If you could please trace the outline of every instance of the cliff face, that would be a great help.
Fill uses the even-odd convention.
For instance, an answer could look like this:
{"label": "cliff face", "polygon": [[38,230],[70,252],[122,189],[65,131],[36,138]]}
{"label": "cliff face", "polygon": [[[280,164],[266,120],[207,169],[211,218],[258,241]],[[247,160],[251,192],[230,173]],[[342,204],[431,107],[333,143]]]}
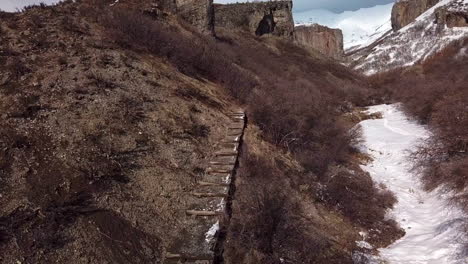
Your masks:
{"label": "cliff face", "polygon": [[176,0],[177,13],[188,22],[196,27],[201,31],[209,34],[213,33],[214,27],[214,17],[213,0]]}
{"label": "cliff face", "polygon": [[393,30],[396,31],[413,22],[416,18],[427,10],[436,4],[441,0],[401,0],[396,2],[392,10],[391,21]]}
{"label": "cliff face", "polygon": [[143,10],[145,13],[154,17],[161,17],[166,13],[177,15],[195,27],[201,32],[206,34],[210,34],[214,33],[214,19],[213,0],[129,0],[125,1],[120,1],[114,5],[117,6],[133,9]]}
{"label": "cliff face", "polygon": [[343,44],[343,35],[341,29],[333,29],[323,26],[316,24],[308,26],[299,26],[295,28],[295,32],[294,37],[296,43],[303,46],[307,48],[311,48],[317,50],[327,56],[337,59],[341,59],[344,53]]}
{"label": "cliff face", "polygon": [[294,26],[294,22],[292,14],[292,1],[275,1],[271,2],[245,3],[222,5],[214,5],[215,13],[215,25],[218,27],[223,27],[229,29],[239,29],[248,31],[259,36],[267,34],[271,34],[289,39],[293,39]]}

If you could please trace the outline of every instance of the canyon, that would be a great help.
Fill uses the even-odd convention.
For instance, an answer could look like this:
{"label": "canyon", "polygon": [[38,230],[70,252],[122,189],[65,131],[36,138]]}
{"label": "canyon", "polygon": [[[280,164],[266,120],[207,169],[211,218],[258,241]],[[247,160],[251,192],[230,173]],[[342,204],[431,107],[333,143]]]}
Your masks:
{"label": "canyon", "polygon": [[[214,5],[212,0],[84,0],[62,2],[54,6],[31,6],[18,13],[0,12],[0,208],[0,262],[11,263],[213,263],[218,264],[297,263],[358,264],[381,257],[392,263],[448,262],[458,251],[463,211],[445,211],[448,202],[468,205],[467,157],[466,68],[468,33],[468,0],[426,0],[398,1],[388,22],[381,29],[382,35],[346,54],[342,30],[315,24],[295,26],[291,0]],[[414,162],[405,153],[419,149],[430,158],[420,169],[438,173],[424,175],[424,186],[417,181],[418,173],[409,169]],[[456,196],[431,192],[441,186],[456,191]],[[429,139],[429,149],[419,142]]]}

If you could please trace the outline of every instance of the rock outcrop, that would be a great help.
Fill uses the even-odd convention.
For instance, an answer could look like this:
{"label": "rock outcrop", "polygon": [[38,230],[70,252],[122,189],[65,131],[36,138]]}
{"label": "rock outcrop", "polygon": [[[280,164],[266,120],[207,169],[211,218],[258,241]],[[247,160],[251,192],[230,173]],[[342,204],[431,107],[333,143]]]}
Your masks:
{"label": "rock outcrop", "polygon": [[246,30],[258,36],[269,34],[293,40],[294,26],[292,11],[293,2],[289,0],[286,1],[257,2],[251,3],[246,3],[228,4],[224,5],[218,4],[214,4],[215,16],[215,23],[216,27],[221,27],[238,30]]}
{"label": "rock outcrop", "polygon": [[436,19],[436,23],[441,26],[446,26],[450,28],[457,27],[468,27],[468,3],[464,3],[463,1],[453,1],[450,5],[441,7],[436,9],[435,13]]}
{"label": "rock outcrop", "polygon": [[392,27],[394,31],[396,31],[411,23],[420,15],[430,8],[436,4],[441,0],[401,0],[397,2],[393,7],[391,17]]}
{"label": "rock outcrop", "polygon": [[214,27],[214,17],[213,0],[176,0],[177,13],[185,20],[199,29],[201,32],[209,34],[213,33]]}
{"label": "rock outcrop", "polygon": [[202,32],[208,34],[214,33],[214,17],[213,0],[129,0],[127,1],[121,1],[116,3],[116,4],[124,7],[138,9],[151,16],[156,17],[164,16],[164,14],[173,14],[179,16]]}
{"label": "rock outcrop", "polygon": [[308,26],[299,26],[295,28],[294,38],[296,43],[304,47],[314,49],[322,53],[327,56],[337,59],[342,59],[344,54],[343,43],[343,32],[339,29],[334,29],[323,26],[316,24]]}

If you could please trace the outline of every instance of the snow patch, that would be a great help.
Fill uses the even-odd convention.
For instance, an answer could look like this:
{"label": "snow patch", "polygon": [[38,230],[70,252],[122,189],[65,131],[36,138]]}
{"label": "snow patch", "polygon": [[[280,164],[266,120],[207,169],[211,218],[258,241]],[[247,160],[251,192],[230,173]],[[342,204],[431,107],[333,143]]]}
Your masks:
{"label": "snow patch", "polygon": [[[468,241],[463,234],[461,224],[465,218],[461,210],[449,204],[449,195],[438,190],[431,192],[425,192],[419,177],[418,172],[413,169],[413,162],[408,155],[427,139],[430,135],[426,128],[411,120],[399,109],[399,105],[377,105],[369,108],[368,113],[383,112],[383,119],[365,120],[360,123],[363,133],[363,139],[362,148],[367,148],[367,152],[371,154],[373,158],[372,162],[361,167],[369,173],[375,182],[385,184],[389,190],[395,193],[398,201],[393,210],[388,213],[388,217],[395,219],[406,232],[405,236],[388,247],[379,251],[381,257],[391,264],[451,264],[466,263],[466,257],[461,256],[461,246]],[[356,258],[373,258],[362,253],[357,253]],[[367,246],[361,240],[358,245]]]}
{"label": "snow patch", "polygon": [[208,243],[210,243],[214,238],[216,234],[219,229],[219,221],[217,221],[207,232],[205,235],[205,241]]}
{"label": "snow patch", "polygon": [[356,245],[361,248],[369,249],[373,249],[372,244],[371,246],[368,242],[364,241],[356,241]]}

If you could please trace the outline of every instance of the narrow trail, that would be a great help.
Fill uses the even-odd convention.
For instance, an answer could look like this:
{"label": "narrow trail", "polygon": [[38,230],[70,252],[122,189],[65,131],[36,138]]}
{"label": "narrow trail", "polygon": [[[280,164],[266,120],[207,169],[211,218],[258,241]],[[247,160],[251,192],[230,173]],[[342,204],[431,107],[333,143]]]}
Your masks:
{"label": "narrow trail", "polygon": [[369,172],[375,182],[385,184],[387,188],[394,192],[398,200],[393,210],[388,215],[396,220],[406,232],[405,236],[387,248],[379,250],[381,257],[390,264],[451,264],[468,263],[468,259],[460,254],[460,248],[464,239],[462,235],[461,224],[464,217],[461,211],[449,204],[447,195],[438,191],[428,192],[424,191],[417,172],[412,170],[413,162],[409,157],[410,152],[416,150],[423,140],[429,137],[429,132],[422,126],[408,119],[406,115],[398,109],[398,105],[377,105],[369,108],[369,113],[382,112],[383,119],[367,120],[360,122],[363,132],[363,142],[361,146],[361,151],[370,155],[374,160],[362,168]]}
{"label": "narrow trail", "polygon": [[242,111],[227,114],[231,120],[227,125],[227,136],[218,143],[219,150],[212,154],[206,170],[202,178],[197,182],[197,186],[192,190],[191,195],[195,198],[185,212],[184,220],[186,226],[179,238],[165,255],[164,264],[188,263],[201,264],[215,264],[224,262],[223,256],[224,246],[232,212],[232,202],[236,189],[236,171],[239,165],[239,157],[243,139],[244,131],[247,125],[247,119],[246,114]]}

